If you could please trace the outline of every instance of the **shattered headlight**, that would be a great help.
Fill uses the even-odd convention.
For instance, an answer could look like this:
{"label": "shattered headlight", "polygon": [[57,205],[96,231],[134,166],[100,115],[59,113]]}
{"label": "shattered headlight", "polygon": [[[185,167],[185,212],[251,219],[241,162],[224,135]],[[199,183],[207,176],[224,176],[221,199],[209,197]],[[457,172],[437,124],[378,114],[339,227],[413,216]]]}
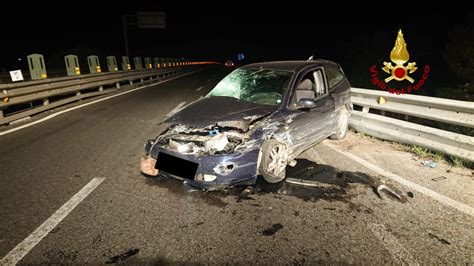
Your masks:
{"label": "shattered headlight", "polygon": [[184,143],[184,144],[174,141],[171,139],[169,139],[169,148],[183,154],[192,154],[198,151],[200,149],[192,142]]}

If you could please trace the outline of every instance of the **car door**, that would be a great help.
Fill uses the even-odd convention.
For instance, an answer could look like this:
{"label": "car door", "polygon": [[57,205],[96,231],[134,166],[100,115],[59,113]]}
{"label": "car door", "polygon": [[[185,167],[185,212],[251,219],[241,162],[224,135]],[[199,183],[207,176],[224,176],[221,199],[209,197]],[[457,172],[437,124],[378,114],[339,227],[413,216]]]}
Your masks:
{"label": "car door", "polygon": [[[334,100],[328,93],[328,87],[324,72],[322,67],[318,67],[303,73],[297,80],[290,105],[291,115],[291,123],[289,123],[289,129],[293,142],[293,153],[298,154],[306,149],[313,144],[327,138],[333,129],[332,127],[334,116],[335,105]],[[308,110],[297,109],[295,104],[299,100],[296,96],[298,87],[301,83],[310,78],[314,84],[313,88],[314,94],[313,98],[316,103],[316,107]]]}
{"label": "car door", "polygon": [[[344,74],[341,69],[334,66],[325,66],[324,68],[325,76],[327,81],[329,93],[331,97],[334,101],[335,112],[334,121],[338,121],[341,109],[346,108],[350,113],[352,110],[352,105],[350,95],[350,85]],[[337,132],[339,125],[338,123],[333,123],[333,131]]]}

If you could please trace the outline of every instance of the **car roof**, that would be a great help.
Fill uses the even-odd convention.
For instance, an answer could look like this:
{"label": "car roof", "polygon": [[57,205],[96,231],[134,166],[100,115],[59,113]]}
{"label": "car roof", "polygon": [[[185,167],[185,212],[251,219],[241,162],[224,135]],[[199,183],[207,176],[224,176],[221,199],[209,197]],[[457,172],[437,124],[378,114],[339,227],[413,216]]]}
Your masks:
{"label": "car roof", "polygon": [[330,65],[336,67],[340,67],[334,62],[330,61],[321,59],[307,61],[303,60],[283,61],[261,62],[255,63],[243,66],[242,68],[250,69],[251,68],[273,69],[276,70],[299,71],[299,70],[308,66],[313,66]]}

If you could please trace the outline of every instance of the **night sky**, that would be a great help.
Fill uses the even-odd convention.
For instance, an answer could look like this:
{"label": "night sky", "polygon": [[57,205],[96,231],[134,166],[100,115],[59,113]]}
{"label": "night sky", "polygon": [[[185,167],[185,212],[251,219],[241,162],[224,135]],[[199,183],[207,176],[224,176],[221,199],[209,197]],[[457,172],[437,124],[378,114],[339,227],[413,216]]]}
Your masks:
{"label": "night sky", "polygon": [[164,11],[166,15],[166,30],[150,30],[129,27],[129,41],[131,56],[182,57],[223,61],[230,59],[235,60],[238,52],[244,53],[248,61],[291,59],[307,59],[310,55],[349,64],[371,52],[372,60],[388,60],[399,27],[403,30],[410,54],[419,61],[432,64],[442,64],[440,52],[445,46],[449,32],[458,26],[473,27],[473,7],[462,3],[446,5],[426,4],[412,4],[408,1],[400,1],[399,9],[390,8],[387,4],[353,4],[349,6],[342,1],[333,6],[317,7],[317,1],[311,6],[300,2],[300,8],[291,7],[297,2],[280,5],[263,2],[266,8],[255,2],[222,1],[214,6],[184,2],[178,6],[162,1],[130,1],[125,9],[122,0],[107,4],[89,1],[74,7],[75,1],[53,6],[41,3],[3,13],[0,19],[2,27],[2,43],[0,67],[8,69],[17,66],[18,60],[33,52],[41,53],[48,57],[60,57],[71,51],[76,53],[120,56],[124,54],[121,14],[133,14],[137,11]]}

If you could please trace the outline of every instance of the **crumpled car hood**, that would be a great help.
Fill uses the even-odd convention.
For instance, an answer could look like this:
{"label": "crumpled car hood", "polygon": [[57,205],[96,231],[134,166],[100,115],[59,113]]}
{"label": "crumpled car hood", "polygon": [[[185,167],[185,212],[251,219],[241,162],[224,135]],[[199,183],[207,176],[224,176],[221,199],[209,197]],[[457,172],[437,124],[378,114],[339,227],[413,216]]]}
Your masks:
{"label": "crumpled car hood", "polygon": [[[274,106],[261,105],[236,99],[231,97],[207,97],[193,103],[169,118],[165,122],[176,124],[182,124],[197,128],[203,128],[218,122],[229,121],[235,121],[240,120],[250,122],[261,117],[269,114],[275,111],[278,107]],[[244,117],[252,117],[252,119],[244,119]]]}

